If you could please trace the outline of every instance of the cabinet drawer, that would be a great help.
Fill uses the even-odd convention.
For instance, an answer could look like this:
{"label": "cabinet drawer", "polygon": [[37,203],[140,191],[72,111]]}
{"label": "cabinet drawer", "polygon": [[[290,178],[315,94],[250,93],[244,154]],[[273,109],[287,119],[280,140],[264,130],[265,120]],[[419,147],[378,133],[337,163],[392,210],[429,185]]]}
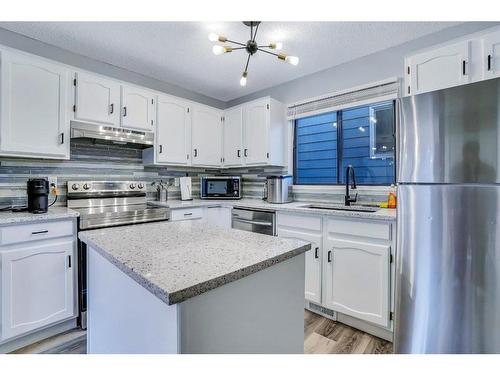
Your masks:
{"label": "cabinet drawer", "polygon": [[369,222],[341,219],[329,219],[327,226],[328,226],[327,231],[330,233],[336,233],[354,236],[368,237],[370,238],[386,240],[391,240],[391,223],[383,222]]}
{"label": "cabinet drawer", "polygon": [[66,221],[47,222],[43,223],[31,224],[17,225],[0,228],[0,245],[6,245],[20,243],[30,241],[40,240],[65,236],[69,236],[74,234],[74,226],[72,220],[64,220]]}
{"label": "cabinet drawer", "polygon": [[309,216],[293,214],[287,214],[278,212],[277,221],[278,227],[288,227],[297,228],[314,231],[322,231],[322,224],[321,226],[322,219],[320,215],[313,216]]}
{"label": "cabinet drawer", "polygon": [[194,219],[199,219],[203,217],[203,210],[200,206],[195,208],[177,209],[171,210],[171,214],[170,219],[172,221],[189,220]]}

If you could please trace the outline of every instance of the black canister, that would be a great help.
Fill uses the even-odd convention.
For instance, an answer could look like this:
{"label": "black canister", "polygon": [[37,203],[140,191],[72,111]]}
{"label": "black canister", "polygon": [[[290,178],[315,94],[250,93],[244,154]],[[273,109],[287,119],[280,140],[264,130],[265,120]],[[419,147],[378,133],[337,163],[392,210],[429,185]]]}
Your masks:
{"label": "black canister", "polygon": [[29,179],[27,183],[28,205],[28,211],[32,213],[46,213],[48,209],[49,184],[48,180],[41,178],[35,179]]}

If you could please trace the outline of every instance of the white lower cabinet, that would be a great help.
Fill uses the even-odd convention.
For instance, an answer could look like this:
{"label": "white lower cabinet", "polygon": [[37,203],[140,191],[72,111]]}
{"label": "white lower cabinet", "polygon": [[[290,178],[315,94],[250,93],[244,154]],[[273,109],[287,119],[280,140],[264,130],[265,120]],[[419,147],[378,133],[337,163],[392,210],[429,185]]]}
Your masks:
{"label": "white lower cabinet", "polygon": [[317,303],[321,303],[321,252],[322,248],[321,244],[322,238],[321,234],[308,233],[300,230],[294,230],[282,228],[279,228],[279,237],[293,239],[298,239],[311,242],[311,251],[306,252],[305,261],[305,299]]}
{"label": "white lower cabinet", "polygon": [[[74,255],[75,247],[75,238],[71,227],[71,232],[63,234],[62,238],[43,239],[44,234],[37,229],[28,241],[17,244],[0,247],[1,297],[1,327],[0,342],[21,335],[75,316],[75,281],[76,259]],[[46,232],[50,236],[50,229]]]}
{"label": "white lower cabinet", "polygon": [[328,237],[325,242],[326,261],[324,278],[325,282],[324,299],[323,304],[330,309],[370,322],[387,327],[389,323],[390,303],[390,246],[358,241],[342,240]]}
{"label": "white lower cabinet", "polygon": [[171,209],[170,216],[170,221],[194,220],[203,218],[203,208],[201,207],[193,207],[189,208],[181,208]]}
{"label": "white lower cabinet", "polygon": [[204,219],[206,223],[212,225],[222,228],[231,229],[231,219],[232,221],[231,212],[231,207],[213,206],[205,206],[205,212]]}
{"label": "white lower cabinet", "polygon": [[312,243],[312,249],[306,253],[305,284],[305,299],[337,312],[374,324],[388,330],[392,330],[391,322],[392,298],[394,291],[392,280],[394,246],[392,232],[392,223],[378,220],[369,220],[317,215],[301,215],[277,212],[277,232],[279,237],[301,239]]}

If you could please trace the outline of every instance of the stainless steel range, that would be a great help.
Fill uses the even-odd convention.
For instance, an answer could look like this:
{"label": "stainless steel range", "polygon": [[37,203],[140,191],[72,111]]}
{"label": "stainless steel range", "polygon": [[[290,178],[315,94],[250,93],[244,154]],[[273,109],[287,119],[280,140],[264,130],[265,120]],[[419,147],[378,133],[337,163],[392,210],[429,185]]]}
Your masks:
{"label": "stainless steel range", "polygon": [[[67,206],[79,212],[78,231],[115,226],[135,224],[156,221],[169,220],[169,208],[148,206],[146,201],[147,183],[138,181],[67,181]],[[86,245],[79,241],[78,245],[79,311],[80,309],[79,322],[82,328],[86,328],[87,295],[86,264]]]}

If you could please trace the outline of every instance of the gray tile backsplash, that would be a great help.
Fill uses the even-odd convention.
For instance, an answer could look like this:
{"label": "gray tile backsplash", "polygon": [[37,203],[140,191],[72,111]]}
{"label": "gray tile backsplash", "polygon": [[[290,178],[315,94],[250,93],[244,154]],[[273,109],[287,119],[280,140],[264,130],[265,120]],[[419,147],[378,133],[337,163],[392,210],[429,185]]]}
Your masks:
{"label": "gray tile backsplash", "polygon": [[[212,175],[220,173],[216,170],[175,167],[144,167],[142,163],[142,149],[131,145],[117,145],[95,140],[81,139],[71,139],[71,160],[49,160],[0,157],[0,207],[12,205],[24,205],[26,201],[26,181],[30,178],[53,176],[57,176],[60,195],[56,205],[66,205],[66,181],[71,180],[140,180],[148,182],[148,199],[156,199],[156,189],[151,185],[154,181],[165,180],[181,176],[191,176],[193,184],[193,197],[199,197],[199,175]],[[286,173],[281,167],[267,167],[265,168],[237,168],[223,171],[224,174],[237,175],[243,175],[243,196],[247,198],[253,198],[262,199],[265,179],[264,175],[269,174]],[[344,190],[341,186],[335,187],[312,187],[294,186],[294,199],[298,201],[311,201],[324,202],[343,201]],[[370,188],[359,187],[359,202],[372,202],[385,200],[390,187]],[[178,187],[172,186],[168,192],[168,199],[180,199],[180,191]]]}

